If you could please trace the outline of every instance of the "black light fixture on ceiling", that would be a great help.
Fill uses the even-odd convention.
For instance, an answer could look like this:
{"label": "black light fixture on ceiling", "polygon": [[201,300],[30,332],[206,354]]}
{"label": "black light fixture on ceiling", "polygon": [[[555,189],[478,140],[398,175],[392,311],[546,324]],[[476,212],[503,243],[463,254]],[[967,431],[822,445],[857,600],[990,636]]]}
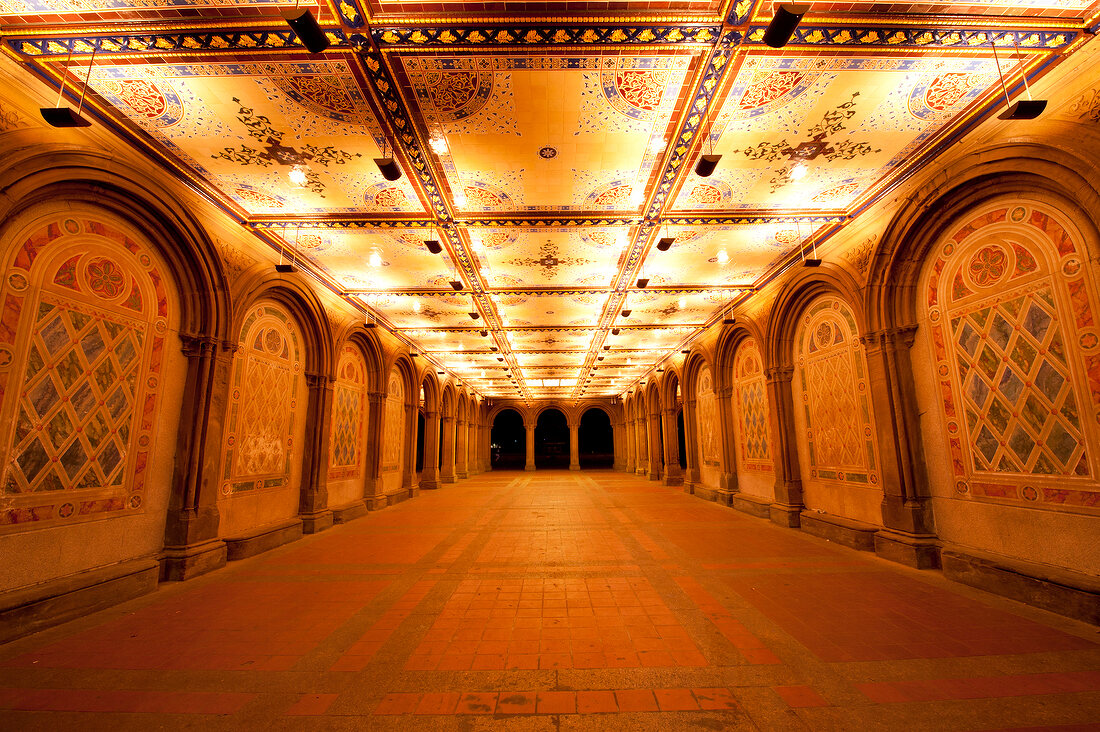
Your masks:
{"label": "black light fixture on ceiling", "polygon": [[296,1],[295,8],[282,11],[283,18],[295,33],[299,41],[312,53],[320,53],[329,47],[330,43],[326,35],[319,25],[311,10],[307,8],[299,8]]}
{"label": "black light fixture on ceiling", "polygon": [[611,334],[617,336],[620,332],[620,328],[614,328],[611,330]]}
{"label": "black light fixture on ceiling", "polygon": [[781,48],[789,42],[802,18],[809,9],[809,5],[786,3],[780,3],[775,6],[775,13],[764,34],[763,39],[766,44],[773,48]]}
{"label": "black light fixture on ceiling", "polygon": [[383,142],[383,157],[374,159],[375,164],[377,165],[382,175],[386,180],[393,181],[398,180],[401,176],[401,171],[394,159],[390,154],[388,146],[388,141],[384,137]]}
{"label": "black light fixture on ceiling", "polygon": [[629,317],[632,311],[631,309],[624,308],[621,312],[622,317]]}
{"label": "black light fixture on ceiling", "polygon": [[92,123],[80,115],[97,48],[94,44],[77,110],[67,106],[60,106],[64,94],[66,71],[71,60],[72,52],[71,46],[65,68],[61,73],[61,85],[56,105],[52,108],[40,108],[40,113],[43,118],[50,126],[58,128],[87,127]]}
{"label": "black light fixture on ceiling", "polygon": [[439,254],[442,250],[441,243],[437,240],[425,240],[424,243],[429,252],[433,254]]}
{"label": "black light fixture on ceiling", "polygon": [[[1008,90],[1000,64],[995,41],[991,41],[999,77],[1006,100],[1007,107],[997,118],[1007,120],[1028,120],[1037,118],[1045,109],[1047,105],[1047,100],[1035,100],[1031,98],[1030,90],[1028,85],[1026,71],[1021,73],[1028,99],[1018,99],[1014,104],[1010,100]],[[1018,53],[1018,47],[1014,37],[1014,47]]]}
{"label": "black light fixture on ceiling", "polygon": [[801,236],[800,221],[796,222],[797,227],[800,250],[802,254],[804,267],[818,267],[822,264],[822,260],[817,256],[816,247],[816,239],[813,238],[813,230],[811,224],[811,233],[810,237],[812,248],[812,257],[807,258],[805,255],[804,244]]}
{"label": "black light fixture on ceiling", "polygon": [[669,249],[675,241],[675,237],[669,236],[667,222],[665,224],[665,237],[660,238],[656,246],[658,250],[663,252]]}
{"label": "black light fixture on ceiling", "polygon": [[480,313],[476,311],[473,311],[468,313],[471,319],[477,320],[481,317]]}
{"label": "black light fixture on ceiling", "polygon": [[483,337],[488,337],[490,331],[486,330],[482,330],[478,333]]}
{"label": "black light fixture on ceiling", "polygon": [[291,249],[291,262],[283,262],[284,249],[280,247],[280,259],[275,267],[276,273],[283,274],[292,273],[296,271],[294,263],[298,239],[300,234],[300,225],[296,231],[294,243]]}
{"label": "black light fixture on ceiling", "polygon": [[714,154],[713,146],[712,131],[708,124],[709,108],[708,114],[704,116],[703,123],[707,127],[706,132],[709,154],[702,154],[699,159],[695,168],[696,175],[703,177],[708,177],[713,174],[722,156]]}

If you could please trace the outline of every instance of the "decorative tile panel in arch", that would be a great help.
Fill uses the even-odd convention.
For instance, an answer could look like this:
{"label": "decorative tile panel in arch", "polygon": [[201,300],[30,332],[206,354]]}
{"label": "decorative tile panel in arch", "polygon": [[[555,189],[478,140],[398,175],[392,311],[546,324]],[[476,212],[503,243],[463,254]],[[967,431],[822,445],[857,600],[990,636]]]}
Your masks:
{"label": "decorative tile panel in arch", "polygon": [[740,466],[749,470],[774,472],[770,448],[769,414],[761,354],[754,338],[748,338],[739,345],[734,361],[734,375],[736,394],[736,407],[740,438]]}
{"label": "decorative tile panel in arch", "polygon": [[292,318],[281,308],[269,302],[254,307],[242,326],[236,360],[229,409],[228,430],[223,461],[222,496],[228,496],[251,491],[286,487],[289,481],[294,450],[293,436],[302,376],[300,337]]}
{"label": "decorative tile panel in arch", "polygon": [[400,372],[394,369],[389,378],[385,405],[384,426],[384,437],[382,443],[382,473],[400,471],[404,447],[403,440],[405,433],[405,390],[403,380]]}
{"label": "decorative tile panel in arch", "polygon": [[345,479],[360,475],[362,460],[363,427],[365,412],[366,386],[366,365],[360,350],[353,346],[345,346],[339,362],[333,398],[331,434],[331,454],[328,475],[330,479]]}
{"label": "decorative tile panel in arch", "polygon": [[720,466],[719,441],[720,418],[718,414],[716,396],[714,390],[713,376],[709,366],[705,366],[700,369],[697,379],[696,388],[696,418],[700,444],[701,459],[704,465],[715,467]]}
{"label": "decorative tile panel in arch", "polygon": [[803,316],[795,338],[798,350],[797,366],[801,385],[800,398],[804,406],[810,461],[810,478],[819,480],[870,486],[878,483],[873,417],[867,383],[865,357],[855,321],[847,305],[834,297],[824,296],[813,302]]}
{"label": "decorative tile panel in arch", "polygon": [[3,468],[0,484],[0,530],[55,525],[142,511],[147,477],[156,430],[166,338],[171,317],[169,300],[159,263],[144,245],[109,224],[80,217],[56,219],[29,234],[6,267],[0,328],[0,422],[12,426],[0,448]]}
{"label": "decorative tile panel in arch", "polygon": [[1038,205],[1002,205],[973,216],[943,243],[924,277],[937,382],[943,408],[956,494],[962,498],[1081,511],[1100,510],[1100,488],[1096,481],[1097,421],[1100,417],[1100,330],[1095,318],[1097,293],[1080,236],[1059,214]]}

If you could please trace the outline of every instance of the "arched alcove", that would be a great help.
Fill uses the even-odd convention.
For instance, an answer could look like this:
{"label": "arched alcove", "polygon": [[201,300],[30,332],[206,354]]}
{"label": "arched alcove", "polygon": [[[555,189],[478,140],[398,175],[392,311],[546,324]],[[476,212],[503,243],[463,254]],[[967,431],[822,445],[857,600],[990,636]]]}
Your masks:
{"label": "arched alcove", "polygon": [[559,410],[555,408],[548,408],[539,414],[535,430],[535,464],[537,469],[543,469],[568,468],[570,455],[569,450],[569,429],[565,415]]}
{"label": "arched alcove", "polygon": [[494,417],[490,440],[490,456],[491,466],[494,470],[523,469],[525,461],[525,428],[522,417],[517,411],[510,409],[504,409]]}
{"label": "arched alcove", "polygon": [[611,468],[614,463],[614,433],[610,418],[604,410],[597,408],[591,408],[583,413],[579,425],[578,441],[579,449],[579,464],[582,469],[601,468]]}

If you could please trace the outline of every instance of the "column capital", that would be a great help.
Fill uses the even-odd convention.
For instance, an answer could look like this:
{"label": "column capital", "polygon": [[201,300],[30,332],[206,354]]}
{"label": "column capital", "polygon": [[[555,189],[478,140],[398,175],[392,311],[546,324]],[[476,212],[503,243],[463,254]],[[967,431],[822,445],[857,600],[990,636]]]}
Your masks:
{"label": "column capital", "polygon": [[332,377],[323,373],[306,371],[304,374],[308,388],[323,388],[331,386],[336,380]]}
{"label": "column capital", "polygon": [[765,374],[766,380],[770,383],[787,383],[792,382],[794,370],[793,366],[786,366],[780,367],[770,367],[765,369]]}
{"label": "column capital", "polygon": [[879,330],[866,333],[860,337],[860,342],[869,348],[886,348],[900,343],[907,349],[913,346],[918,328],[918,324],[910,324],[901,326],[884,328]]}

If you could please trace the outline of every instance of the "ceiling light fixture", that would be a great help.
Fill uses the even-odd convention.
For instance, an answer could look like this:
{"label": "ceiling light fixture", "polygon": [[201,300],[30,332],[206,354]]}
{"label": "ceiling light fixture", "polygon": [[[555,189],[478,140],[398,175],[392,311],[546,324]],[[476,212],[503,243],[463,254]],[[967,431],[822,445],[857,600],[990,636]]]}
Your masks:
{"label": "ceiling light fixture", "polygon": [[809,5],[786,3],[779,3],[775,8],[775,13],[763,36],[764,43],[773,48],[781,48],[789,42],[802,18],[809,9]]}
{"label": "ceiling light fixture", "polygon": [[284,263],[283,258],[285,249],[280,247],[280,260],[275,267],[277,273],[282,274],[292,273],[296,271],[294,264],[294,260],[296,251],[296,246],[300,233],[300,225],[296,232],[294,243],[291,249],[291,262]]}
{"label": "ceiling light fixture", "polygon": [[473,311],[468,313],[471,319],[477,320],[481,317],[480,313],[476,311]]}
{"label": "ceiling light fixture", "polygon": [[429,252],[433,254],[438,254],[442,251],[442,247],[441,243],[437,240],[425,240],[424,243]]}
{"label": "ceiling light fixture", "polygon": [[804,178],[808,171],[807,167],[804,163],[800,162],[790,169],[789,176],[793,181],[798,181]]}
{"label": "ceiling light fixture", "polygon": [[729,261],[729,257],[725,249],[723,249],[718,251],[716,258],[719,264],[725,265]]}
{"label": "ceiling light fixture", "polygon": [[288,177],[293,186],[300,187],[304,187],[308,181],[308,177],[302,165],[294,165],[288,173]]}
{"label": "ceiling light fixture", "polygon": [[61,84],[57,101],[54,108],[40,108],[40,113],[44,120],[51,126],[57,128],[87,127],[92,124],[80,115],[97,48],[94,44],[83,88],[81,92],[80,101],[76,110],[66,106],[60,106],[65,87],[66,74],[72,55],[72,48],[70,48],[65,67],[61,72]]}
{"label": "ceiling light fixture", "polygon": [[805,255],[804,242],[801,236],[800,225],[800,220],[796,220],[800,250],[802,254],[804,267],[818,267],[822,264],[822,260],[817,256],[816,247],[816,240],[813,236],[812,225],[810,238],[812,247],[812,257],[808,258]]}
{"label": "ceiling light fixture", "polygon": [[708,177],[714,173],[716,167],[722,156],[714,154],[713,146],[712,127],[708,122],[710,110],[708,109],[704,117],[703,122],[706,127],[706,136],[708,143],[709,154],[705,154],[701,155],[695,168],[695,173],[700,177]]}
{"label": "ceiling light fixture", "polygon": [[620,332],[620,328],[614,328],[611,330],[611,334],[617,336]]}
{"label": "ceiling light fixture", "polygon": [[[990,40],[993,49],[999,77],[1006,100],[1007,108],[997,118],[1007,120],[1028,120],[1037,118],[1045,109],[1047,105],[1047,100],[1032,100],[1028,84],[1026,70],[1022,74],[1025,88],[1028,98],[1017,100],[1014,104],[1010,100],[1008,90],[1000,64],[995,41]],[[1015,49],[1018,55],[1018,48],[1014,34],[1013,39]]]}
{"label": "ceiling light fixture", "polygon": [[331,44],[309,8],[299,8],[297,1],[293,9],[283,11],[281,15],[296,35],[299,41],[312,53],[319,53],[327,49]]}
{"label": "ceiling light fixture", "polygon": [[482,330],[478,333],[483,337],[488,337],[490,331],[486,330]]}
{"label": "ceiling light fixture", "polygon": [[382,266],[382,259],[380,254],[375,248],[371,253],[368,259],[369,265],[376,268]]}
{"label": "ceiling light fixture", "polygon": [[625,317],[629,317],[632,311],[633,310],[629,309],[624,308],[621,312],[622,317],[627,318]]}
{"label": "ceiling light fixture", "polygon": [[398,180],[401,176],[401,170],[389,152],[388,141],[383,136],[383,147],[382,151],[383,157],[374,159],[374,162],[378,167],[382,175],[386,180],[393,181]]}

